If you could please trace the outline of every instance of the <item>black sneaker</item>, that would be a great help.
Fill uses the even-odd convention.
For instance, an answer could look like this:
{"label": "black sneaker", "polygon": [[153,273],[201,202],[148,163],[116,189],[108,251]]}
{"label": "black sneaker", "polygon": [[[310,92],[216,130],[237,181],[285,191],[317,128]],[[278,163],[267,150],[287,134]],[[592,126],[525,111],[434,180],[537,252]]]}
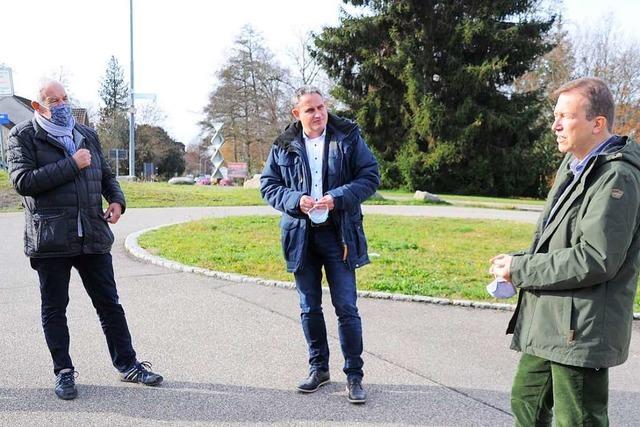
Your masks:
{"label": "black sneaker", "polygon": [[313,370],[306,379],[299,383],[297,387],[297,390],[304,393],[311,393],[317,391],[319,387],[329,382],[330,378],[330,375],[328,371],[318,370]]}
{"label": "black sneaker", "polygon": [[75,383],[75,376],[77,372],[71,369],[65,369],[64,372],[59,372],[56,378],[54,389],[55,393],[58,398],[65,400],[71,400],[77,398],[77,389]]}
{"label": "black sneaker", "polygon": [[366,402],[367,395],[365,391],[362,386],[362,380],[359,378],[354,378],[349,380],[348,381],[346,389],[348,396],[348,401],[351,403],[360,404]]}
{"label": "black sneaker", "polygon": [[163,382],[163,377],[149,370],[152,366],[150,362],[146,361],[141,362],[137,362],[128,370],[120,373],[120,380],[124,382],[140,383],[149,386],[156,386]]}

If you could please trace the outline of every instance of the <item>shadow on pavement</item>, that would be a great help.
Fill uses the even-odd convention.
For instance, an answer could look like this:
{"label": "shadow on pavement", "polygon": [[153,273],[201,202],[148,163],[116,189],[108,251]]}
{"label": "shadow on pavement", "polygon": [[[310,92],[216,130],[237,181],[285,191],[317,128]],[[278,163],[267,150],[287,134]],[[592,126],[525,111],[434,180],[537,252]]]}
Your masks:
{"label": "shadow on pavement", "polygon": [[[512,425],[513,421],[510,415],[502,411],[436,386],[416,386],[373,384],[365,384],[369,395],[366,405],[352,405],[347,402],[343,382],[330,383],[315,393],[306,395],[289,390],[184,382],[167,382],[160,387],[151,388],[135,385],[110,386],[78,384],[79,396],[75,401],[62,401],[56,398],[51,388],[0,388],[0,412],[89,413],[101,414],[114,413],[138,419],[162,421],[223,422],[256,423],[301,422],[398,423],[406,425],[429,425],[486,426]],[[509,398],[502,393],[492,391],[468,390],[469,394],[482,394],[490,402],[504,401]]]}

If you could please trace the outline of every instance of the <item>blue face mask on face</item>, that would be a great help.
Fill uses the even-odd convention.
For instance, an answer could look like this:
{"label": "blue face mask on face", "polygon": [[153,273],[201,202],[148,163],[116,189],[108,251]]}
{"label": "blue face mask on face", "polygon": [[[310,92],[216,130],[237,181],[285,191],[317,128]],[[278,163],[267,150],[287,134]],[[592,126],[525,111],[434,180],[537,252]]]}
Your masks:
{"label": "blue face mask on face", "polygon": [[68,103],[62,103],[55,106],[49,107],[51,114],[50,121],[58,126],[67,127],[72,123],[72,113],[71,108]]}

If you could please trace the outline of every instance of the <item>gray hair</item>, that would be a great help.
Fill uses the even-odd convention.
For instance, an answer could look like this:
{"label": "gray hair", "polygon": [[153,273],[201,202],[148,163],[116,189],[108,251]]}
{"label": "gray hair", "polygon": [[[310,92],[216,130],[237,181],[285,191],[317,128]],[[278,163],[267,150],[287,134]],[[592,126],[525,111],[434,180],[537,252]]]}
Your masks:
{"label": "gray hair", "polygon": [[299,103],[302,96],[310,94],[317,94],[324,99],[324,96],[320,90],[320,89],[315,86],[309,85],[304,85],[295,90],[294,94],[291,99],[292,107],[296,107]]}
{"label": "gray hair", "polygon": [[45,94],[46,90],[51,83],[57,83],[64,87],[61,82],[57,80],[49,78],[41,78],[39,86],[36,95],[36,99],[40,104],[44,104],[46,100],[46,96]]}

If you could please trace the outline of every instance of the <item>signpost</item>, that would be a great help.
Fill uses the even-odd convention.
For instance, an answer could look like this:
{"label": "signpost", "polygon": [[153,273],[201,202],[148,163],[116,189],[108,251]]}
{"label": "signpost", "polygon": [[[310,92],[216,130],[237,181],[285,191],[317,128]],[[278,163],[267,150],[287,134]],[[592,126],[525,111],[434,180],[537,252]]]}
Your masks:
{"label": "signpost", "polygon": [[155,170],[154,163],[150,162],[144,162],[143,165],[143,177],[146,179],[150,179],[154,174]]}
{"label": "signpost", "polygon": [[13,96],[14,94],[12,75],[11,69],[0,65],[0,97],[9,96]]}
{"label": "signpost", "polygon": [[227,162],[227,178],[246,178],[248,174],[248,163],[244,162]]}
{"label": "signpost", "polygon": [[4,125],[11,123],[7,114],[0,114],[0,168],[7,169],[8,165],[6,163],[5,159],[4,136],[4,130],[3,132]]}
{"label": "signpost", "polygon": [[116,170],[116,177],[120,176],[119,175],[119,161],[122,159],[126,159],[127,157],[127,150],[123,149],[110,149],[109,152],[109,157],[111,158],[115,158]]}

